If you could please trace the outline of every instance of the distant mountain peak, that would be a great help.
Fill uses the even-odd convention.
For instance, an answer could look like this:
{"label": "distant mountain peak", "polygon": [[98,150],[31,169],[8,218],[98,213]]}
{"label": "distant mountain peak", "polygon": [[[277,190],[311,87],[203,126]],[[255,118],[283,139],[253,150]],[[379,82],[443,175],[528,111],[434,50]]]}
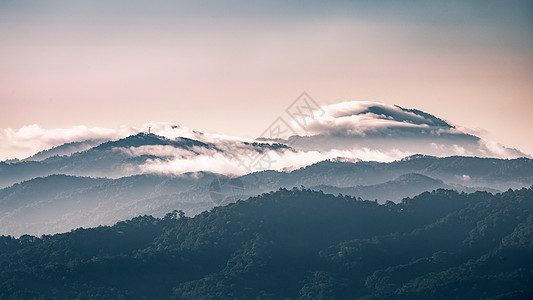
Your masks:
{"label": "distant mountain peak", "polygon": [[361,159],[356,158],[342,157],[338,156],[338,157],[330,159],[329,161],[333,162],[348,163],[355,163],[361,161]]}
{"label": "distant mountain peak", "polygon": [[151,145],[160,145],[164,146],[166,145],[170,146],[188,148],[196,146],[207,148],[214,148],[214,146],[203,142],[188,138],[184,137],[177,137],[173,139],[167,138],[163,136],[150,133],[141,132],[135,135],[131,135],[125,138],[120,139],[115,141],[111,141],[107,142],[95,147],[96,150],[102,150],[111,148],[116,147],[122,148],[133,147],[137,147]]}
{"label": "distant mountain peak", "polygon": [[350,101],[324,106],[322,108],[323,113],[318,117],[309,121],[309,129],[315,133],[345,136],[358,136],[373,135],[392,130],[399,131],[422,131],[442,129],[447,130],[455,128],[445,121],[430,114],[416,109],[407,109],[397,105],[393,105],[369,101]]}
{"label": "distant mountain peak", "polygon": [[447,128],[453,128],[455,127],[451,125],[445,121],[430,114],[424,112],[417,109],[407,109],[402,107],[398,105],[393,105],[396,107],[406,112],[415,114],[422,117],[430,123],[436,126]]}
{"label": "distant mountain peak", "polygon": [[71,155],[75,153],[87,150],[98,145],[107,141],[108,140],[102,139],[93,139],[77,142],[72,142],[53,147],[49,149],[43,150],[33,155],[20,161],[41,161],[54,156],[65,156]]}
{"label": "distant mountain peak", "polygon": [[328,153],[343,151],[342,156],[355,157],[364,160],[393,161],[418,153],[440,157],[449,156],[469,156],[503,158],[527,157],[527,155],[515,149],[505,147],[495,142],[483,139],[456,127],[443,119],[417,109],[404,108],[398,105],[393,105],[369,101],[349,101],[323,106],[313,114],[313,118],[307,117],[306,122],[306,133],[302,136],[295,137],[296,143],[291,143],[291,140],[277,140],[275,141],[294,144],[296,150],[312,151],[316,150]]}
{"label": "distant mountain peak", "polygon": [[435,158],[435,156],[430,155],[418,154],[415,154],[408,156],[401,159],[400,161],[407,161],[420,159]]}
{"label": "distant mountain peak", "polygon": [[400,175],[400,176],[393,180],[393,182],[400,183],[409,183],[413,184],[417,183],[422,184],[444,184],[442,180],[436,179],[433,178],[419,173],[408,173],[406,174]]}

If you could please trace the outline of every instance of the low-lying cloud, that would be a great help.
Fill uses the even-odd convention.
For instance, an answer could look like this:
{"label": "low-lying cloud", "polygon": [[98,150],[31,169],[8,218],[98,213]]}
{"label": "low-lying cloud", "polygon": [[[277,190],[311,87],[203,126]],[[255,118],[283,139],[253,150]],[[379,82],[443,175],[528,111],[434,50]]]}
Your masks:
{"label": "low-lying cloud", "polygon": [[251,140],[228,136],[212,134],[206,134],[188,129],[187,127],[179,126],[165,122],[148,122],[138,127],[134,126],[121,126],[117,128],[91,127],[81,125],[68,128],[58,128],[50,129],[44,128],[37,124],[25,126],[18,129],[6,128],[4,129],[0,128],[0,161],[11,159],[23,159],[43,150],[49,149],[66,143],[90,140],[116,140],[131,135],[150,130],[151,133],[157,134],[169,138],[184,137],[214,143],[236,141],[234,140],[251,141]]}
{"label": "low-lying cloud", "polygon": [[157,154],[166,153],[166,158],[148,159],[140,168],[142,172],[151,173],[173,174],[176,175],[188,172],[206,171],[216,173],[230,175],[243,175],[251,172],[267,170],[290,170],[302,167],[328,159],[332,159],[340,157],[353,160],[378,161],[383,161],[388,162],[400,159],[408,155],[407,153],[396,150],[386,152],[364,148],[347,151],[333,150],[328,152],[310,151],[295,151],[290,149],[278,150],[269,150],[260,153],[251,149],[244,151],[239,151],[235,148],[233,152],[214,152],[207,150],[193,156],[184,155],[183,151],[176,151],[174,157],[167,156],[172,152],[165,146],[156,146],[151,148],[152,152],[146,152],[148,148],[141,149],[142,151],[135,149],[130,153]]}
{"label": "low-lying cloud", "polygon": [[382,133],[388,131],[396,129],[420,129],[416,132],[440,131],[453,128],[444,121],[428,114],[413,110],[409,110],[396,106],[368,101],[351,101],[325,106],[323,107],[319,117],[307,120],[307,129],[316,134],[325,134],[339,136],[364,136],[370,134]]}
{"label": "low-lying cloud", "polygon": [[[16,158],[23,159],[40,151],[71,142],[79,142],[87,140],[114,140],[142,132],[150,132],[170,139],[181,137],[197,140],[211,145],[212,147],[179,148],[170,146],[154,145],[115,149],[133,157],[154,156],[138,167],[144,172],[167,173],[177,174],[195,171],[208,171],[227,174],[240,174],[267,169],[281,170],[303,166],[327,159],[342,157],[361,160],[392,161],[417,153],[441,156],[458,155],[509,158],[525,156],[517,150],[507,148],[495,142],[478,138],[465,129],[455,127],[440,119],[420,111],[407,109],[396,106],[367,101],[354,101],[324,106],[320,117],[306,121],[309,133],[335,139],[320,139],[313,143],[312,136],[302,137],[303,142],[306,138],[310,143],[308,148],[275,147],[253,145],[254,140],[237,137],[197,132],[186,127],[163,122],[148,122],[139,127],[131,126],[121,126],[117,128],[91,127],[81,125],[68,128],[47,129],[35,124],[16,129],[8,128],[0,130],[0,160]],[[404,139],[392,139],[390,138],[408,136],[409,147],[403,147]],[[267,157],[269,161],[253,161],[255,156]],[[246,167],[246,161],[252,161],[252,166]],[[364,137],[380,137],[371,141]]]}
{"label": "low-lying cloud", "polygon": [[25,158],[40,151],[71,142],[78,142],[88,140],[106,140],[118,138],[132,134],[135,130],[130,127],[122,126],[117,129],[112,129],[100,127],[90,127],[81,125],[68,128],[47,129],[35,124],[16,129],[8,128],[4,129],[0,129],[0,160],[12,159],[16,158],[20,159]]}
{"label": "low-lying cloud", "polygon": [[427,113],[413,109],[407,109],[397,106],[367,101],[351,101],[324,106],[311,117],[307,118],[306,123],[309,134],[304,137],[305,141],[300,148],[306,150],[313,148],[325,151],[332,149],[349,149],[365,147],[387,152],[395,149],[412,154],[418,153],[439,156],[450,156],[455,155],[506,158],[513,158],[529,156],[517,150],[507,148],[495,142],[480,137],[473,131],[465,128],[452,126],[447,122]]}

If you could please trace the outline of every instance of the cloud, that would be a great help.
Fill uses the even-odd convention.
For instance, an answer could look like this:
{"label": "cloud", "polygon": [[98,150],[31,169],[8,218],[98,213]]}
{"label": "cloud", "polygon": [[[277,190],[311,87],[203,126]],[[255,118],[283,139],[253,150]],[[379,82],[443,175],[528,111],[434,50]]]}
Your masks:
{"label": "cloud", "polygon": [[186,128],[162,122],[150,122],[138,127],[124,125],[117,128],[91,127],[80,125],[67,128],[58,128],[50,129],[44,128],[37,124],[33,124],[16,129],[8,128],[0,129],[0,160],[13,159],[23,159],[40,151],[71,142],[79,142],[87,140],[111,140],[118,139],[147,130],[150,126],[152,132],[172,138],[173,137],[181,136],[194,138],[194,132]]}
{"label": "cloud", "polygon": [[25,126],[18,129],[6,128],[4,129],[0,128],[0,161],[8,159],[22,159],[30,156],[40,151],[61,145],[65,143],[75,142],[79,142],[87,140],[113,140],[123,138],[130,135],[148,131],[152,133],[172,139],[178,137],[184,137],[198,140],[204,142],[217,144],[223,147],[236,141],[245,142],[254,142],[253,140],[230,136],[203,133],[189,129],[189,128],[165,122],[149,122],[138,126],[128,126],[124,125],[117,128],[91,127],[81,125],[68,128],[58,128],[50,129],[44,128],[37,124]]}
{"label": "cloud", "polygon": [[252,143],[257,141],[245,138],[226,135],[206,133],[201,132],[190,129],[187,127],[166,122],[152,122],[154,121],[143,124],[141,128],[143,128],[146,132],[150,127],[150,132],[167,138],[172,139],[179,137],[183,137],[197,140],[206,143],[210,143],[219,145],[226,144],[232,144],[235,142],[245,142]]}
{"label": "cloud", "polygon": [[454,128],[444,121],[433,116],[419,111],[406,109],[396,106],[368,101],[350,101],[326,106],[322,107],[320,114],[316,113],[314,119],[307,118],[307,129],[316,134],[322,134],[344,136],[364,136],[370,134],[390,133],[391,130],[403,131],[410,132],[414,131],[435,134],[443,130],[450,130]]}
{"label": "cloud", "polygon": [[318,148],[324,151],[335,149],[349,149],[366,147],[370,149],[377,149],[381,152],[397,149],[410,155],[419,153],[437,156],[450,156],[454,155],[505,158],[527,157],[529,156],[515,149],[507,148],[493,141],[479,136],[484,131],[453,126],[445,121],[427,113],[414,109],[407,109],[397,106],[368,101],[353,101],[324,106],[305,120],[309,134],[303,137],[304,142],[296,148],[301,149]]}
{"label": "cloud", "polygon": [[[371,150],[366,148],[355,149],[350,151],[334,150],[326,152],[312,151],[296,151],[288,149],[275,151],[271,150],[260,153],[251,148],[246,151],[220,152],[215,153],[207,150],[202,153],[192,156],[183,156],[182,151],[175,151],[176,156],[172,158],[156,159],[148,159],[140,168],[142,172],[153,173],[172,174],[176,175],[188,172],[207,171],[221,174],[232,175],[243,175],[252,172],[266,170],[289,170],[305,166],[325,160],[337,158],[341,157],[350,160],[383,161],[389,162],[403,158],[409,154],[398,150],[388,151]],[[169,149],[162,149],[151,148],[153,152],[143,152],[143,154],[170,153]],[[149,148],[143,148],[144,151],[148,150]]]}
{"label": "cloud", "polygon": [[509,158],[526,157],[531,158],[531,156],[523,153],[515,149],[508,148],[494,141],[487,139],[480,139],[479,144],[481,149],[487,156],[499,158]]}
{"label": "cloud", "polygon": [[[320,140],[318,144],[327,144],[327,149],[320,149],[313,146],[306,148],[278,148],[266,145],[258,145],[257,141],[237,137],[197,132],[186,127],[163,122],[148,122],[139,127],[131,126],[122,126],[115,128],[76,126],[68,128],[46,129],[36,124],[23,127],[19,129],[0,129],[0,160],[12,158],[25,158],[39,151],[70,142],[77,142],[87,140],[114,140],[144,131],[148,131],[169,138],[184,137],[193,139],[209,144],[215,147],[195,147],[184,149],[166,145],[147,145],[139,147],[118,148],[114,151],[121,151],[132,158],[146,155],[156,157],[147,160],[139,166],[130,166],[142,172],[178,174],[199,171],[208,171],[225,174],[241,175],[249,172],[270,169],[279,170],[296,168],[328,159],[343,157],[350,159],[382,161],[394,161],[410,155],[420,153],[439,156],[457,155],[508,158],[526,156],[516,150],[507,148],[493,141],[475,138],[437,118],[419,111],[405,109],[395,106],[366,101],[364,102],[348,102],[326,106],[322,117],[308,122],[310,131],[329,136],[337,136],[336,141]],[[382,139],[390,144],[369,144],[367,139],[359,139],[354,143],[348,138],[349,147],[342,147],[341,143],[345,136],[356,136],[360,137],[385,133],[390,135],[399,133],[391,130],[407,131],[416,136],[428,136],[437,137],[443,134],[453,135],[453,139],[438,139],[428,140],[426,144],[421,140],[407,148],[398,140]],[[467,140],[461,137],[473,138]]]}
{"label": "cloud", "polygon": [[[193,147],[193,149],[187,149],[179,148],[168,145],[144,145],[146,146],[134,147],[123,148],[121,147],[112,149],[115,151],[120,151],[132,157],[136,157],[144,155],[150,155],[160,157],[167,157],[185,159],[190,158],[197,155],[196,151],[206,149],[198,147]],[[217,150],[211,149],[206,150],[211,151],[215,154]]]}
{"label": "cloud", "polygon": [[112,129],[100,127],[75,126],[68,128],[45,129],[37,124],[33,124],[16,129],[8,128],[4,129],[0,129],[0,160],[16,158],[25,158],[39,151],[71,142],[78,142],[88,140],[106,140],[118,138],[134,133],[134,128],[123,126],[117,129]]}

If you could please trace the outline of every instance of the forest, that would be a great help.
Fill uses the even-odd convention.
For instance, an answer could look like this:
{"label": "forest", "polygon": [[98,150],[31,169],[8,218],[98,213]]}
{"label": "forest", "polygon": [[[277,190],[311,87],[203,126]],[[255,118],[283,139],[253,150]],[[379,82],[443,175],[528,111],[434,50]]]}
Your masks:
{"label": "forest", "polygon": [[441,189],[424,193],[396,204],[390,201],[383,204],[350,196],[326,194],[302,188],[282,189],[188,217],[176,210],[160,218],[145,215],[108,226],[75,229],[67,233],[40,236],[0,237],[0,299],[338,299],[531,299],[533,295],[533,187],[493,194],[486,192],[464,193]]}

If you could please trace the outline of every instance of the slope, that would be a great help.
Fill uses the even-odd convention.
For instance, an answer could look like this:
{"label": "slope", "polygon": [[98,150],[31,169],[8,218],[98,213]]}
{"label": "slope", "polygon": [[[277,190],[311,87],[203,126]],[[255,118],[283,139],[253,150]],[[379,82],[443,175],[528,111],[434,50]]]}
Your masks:
{"label": "slope", "polygon": [[533,277],[533,189],[523,189],[493,195],[486,193],[461,194],[444,190],[423,194],[400,204],[381,205],[348,197],[337,197],[307,190],[286,190],[282,189],[189,218],[176,211],[160,219],[146,216],[118,223],[114,226],[75,230],[69,233],[42,237],[0,238],[0,298],[59,298],[94,297],[98,298],[163,299],[169,298],[190,299],[310,298],[413,299],[487,298],[508,295],[528,295]]}

